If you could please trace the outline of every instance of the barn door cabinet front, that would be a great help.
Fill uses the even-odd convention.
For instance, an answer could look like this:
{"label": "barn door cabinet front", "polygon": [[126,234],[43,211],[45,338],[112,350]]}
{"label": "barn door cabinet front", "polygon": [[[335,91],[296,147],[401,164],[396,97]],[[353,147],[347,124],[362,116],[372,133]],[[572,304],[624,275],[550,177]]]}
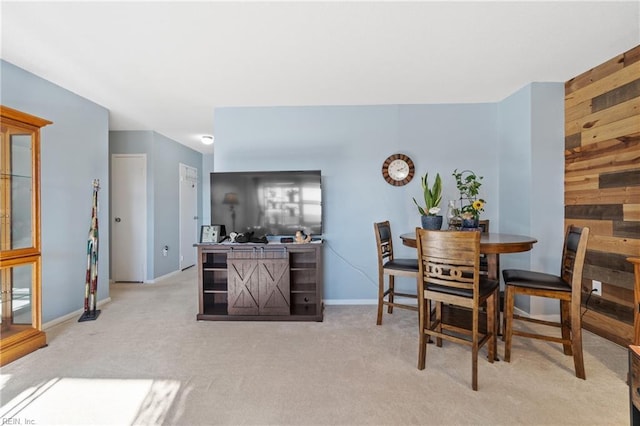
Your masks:
{"label": "barn door cabinet front", "polygon": [[247,250],[231,250],[227,256],[228,280],[228,294],[229,300],[228,315],[290,315],[290,307],[289,254],[285,249],[276,250],[254,249]]}

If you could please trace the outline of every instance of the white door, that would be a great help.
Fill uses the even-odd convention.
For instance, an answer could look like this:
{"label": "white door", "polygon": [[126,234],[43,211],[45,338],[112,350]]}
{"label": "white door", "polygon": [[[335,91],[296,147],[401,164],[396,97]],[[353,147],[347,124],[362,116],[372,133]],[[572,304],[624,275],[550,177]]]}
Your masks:
{"label": "white door", "polygon": [[111,176],[112,203],[111,208],[111,240],[112,277],[114,281],[143,282],[145,278],[147,249],[146,178],[146,155],[142,154],[129,155],[119,154],[112,155]]}
{"label": "white door", "polygon": [[196,248],[192,245],[198,241],[197,216],[197,169],[180,163],[180,177],[179,204],[180,208],[179,212],[180,230],[180,269],[183,270],[196,264]]}

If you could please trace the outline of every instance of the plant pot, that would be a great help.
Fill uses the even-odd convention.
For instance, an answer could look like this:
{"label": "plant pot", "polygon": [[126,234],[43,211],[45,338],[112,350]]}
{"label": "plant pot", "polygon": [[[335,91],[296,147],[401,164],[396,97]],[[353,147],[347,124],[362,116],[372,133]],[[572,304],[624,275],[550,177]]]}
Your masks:
{"label": "plant pot", "polygon": [[475,230],[479,228],[479,219],[477,218],[473,218],[471,219],[462,219],[461,229],[465,230]]}
{"label": "plant pot", "polygon": [[443,216],[438,216],[425,215],[421,216],[422,228],[432,230],[440,230],[442,226],[443,220]]}

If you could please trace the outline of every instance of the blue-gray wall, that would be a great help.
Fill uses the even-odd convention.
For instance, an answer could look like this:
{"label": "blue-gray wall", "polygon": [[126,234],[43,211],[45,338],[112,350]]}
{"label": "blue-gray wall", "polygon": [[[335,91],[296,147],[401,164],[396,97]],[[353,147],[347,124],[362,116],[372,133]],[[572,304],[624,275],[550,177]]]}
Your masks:
{"label": "blue-gray wall", "polygon": [[45,323],[83,308],[85,279],[87,260],[87,241],[91,220],[92,196],[92,179],[99,179],[101,187],[99,194],[99,229],[98,300],[105,300],[109,294],[108,270],[109,260],[109,241],[108,198],[109,190],[108,167],[108,110],[94,103],[5,61],[0,60],[0,104],[50,120],[54,123],[42,129],[41,136],[41,219],[42,247],[42,319]]}
{"label": "blue-gray wall", "polygon": [[[532,83],[513,94],[498,104],[499,112],[500,153],[499,158],[500,192],[500,228],[502,232],[535,236],[538,241],[531,252],[501,256],[501,268],[530,268],[556,274],[560,271],[560,259],[564,234],[564,83]],[[558,312],[557,302],[518,296],[517,305],[521,310],[537,316],[554,315]]]}
{"label": "blue-gray wall", "polygon": [[[495,171],[498,155],[497,110],[496,104],[467,104],[463,105],[423,105],[233,108],[217,109],[215,115],[216,137],[214,159],[214,171],[321,169],[323,177],[323,212],[325,247],[325,298],[333,303],[373,300],[377,293],[377,269],[373,222],[389,219],[395,236],[394,247],[398,255],[415,255],[415,250],[404,247],[397,236],[420,225],[420,217],[411,197],[421,197],[420,176],[404,187],[393,187],[386,183],[381,174],[381,166],[387,156],[397,152],[405,153],[414,160],[417,175],[441,173],[444,185],[444,201],[458,198],[452,175],[454,169],[472,169],[484,177],[482,195],[487,201],[484,217],[497,221],[498,203],[498,177]],[[399,285],[404,288],[415,288],[415,280],[402,279]]]}
{"label": "blue-gray wall", "polygon": [[[185,164],[198,170],[198,212],[202,211],[202,154],[184,146],[156,132],[150,131],[110,131],[109,136],[110,154],[145,154],[147,159],[147,262],[146,281],[152,281],[157,278],[179,270],[180,265],[179,214],[179,163]],[[162,255],[163,246],[169,246],[167,257]],[[202,223],[200,218],[198,225]]]}
{"label": "blue-gray wall", "polygon": [[[399,256],[415,255],[414,250],[402,246],[398,235],[420,226],[420,218],[411,198],[421,196],[420,175],[440,173],[443,179],[444,191],[442,208],[446,208],[447,200],[459,198],[451,175],[454,170],[470,169],[484,177],[480,195],[488,202],[482,217],[492,220],[492,231],[532,235],[543,241],[530,253],[501,256],[501,267],[532,267],[554,273],[561,248],[563,221],[563,85],[559,83],[533,83],[501,102],[481,104],[220,108],[215,111],[215,144],[212,168],[205,167],[205,175],[212,171],[281,170],[320,169],[323,175],[323,211],[325,247],[325,298],[330,303],[361,302],[375,300],[377,289],[377,272],[373,222],[389,219],[394,233],[394,248]],[[405,153],[414,160],[418,177],[404,187],[391,187],[381,177],[381,164],[387,156],[397,152]],[[413,280],[405,279],[400,281],[400,288],[416,288]]]}

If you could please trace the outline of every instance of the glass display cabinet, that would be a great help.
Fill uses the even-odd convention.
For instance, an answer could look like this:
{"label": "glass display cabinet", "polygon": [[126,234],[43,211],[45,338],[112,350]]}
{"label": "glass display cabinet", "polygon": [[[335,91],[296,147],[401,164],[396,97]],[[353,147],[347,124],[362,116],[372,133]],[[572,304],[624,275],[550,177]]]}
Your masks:
{"label": "glass display cabinet", "polygon": [[41,327],[41,257],[40,234],[40,129],[52,122],[0,105],[0,126],[1,130],[0,149],[0,283],[1,287],[0,300],[1,310],[0,331],[0,366],[8,363],[46,345],[46,336]]}

